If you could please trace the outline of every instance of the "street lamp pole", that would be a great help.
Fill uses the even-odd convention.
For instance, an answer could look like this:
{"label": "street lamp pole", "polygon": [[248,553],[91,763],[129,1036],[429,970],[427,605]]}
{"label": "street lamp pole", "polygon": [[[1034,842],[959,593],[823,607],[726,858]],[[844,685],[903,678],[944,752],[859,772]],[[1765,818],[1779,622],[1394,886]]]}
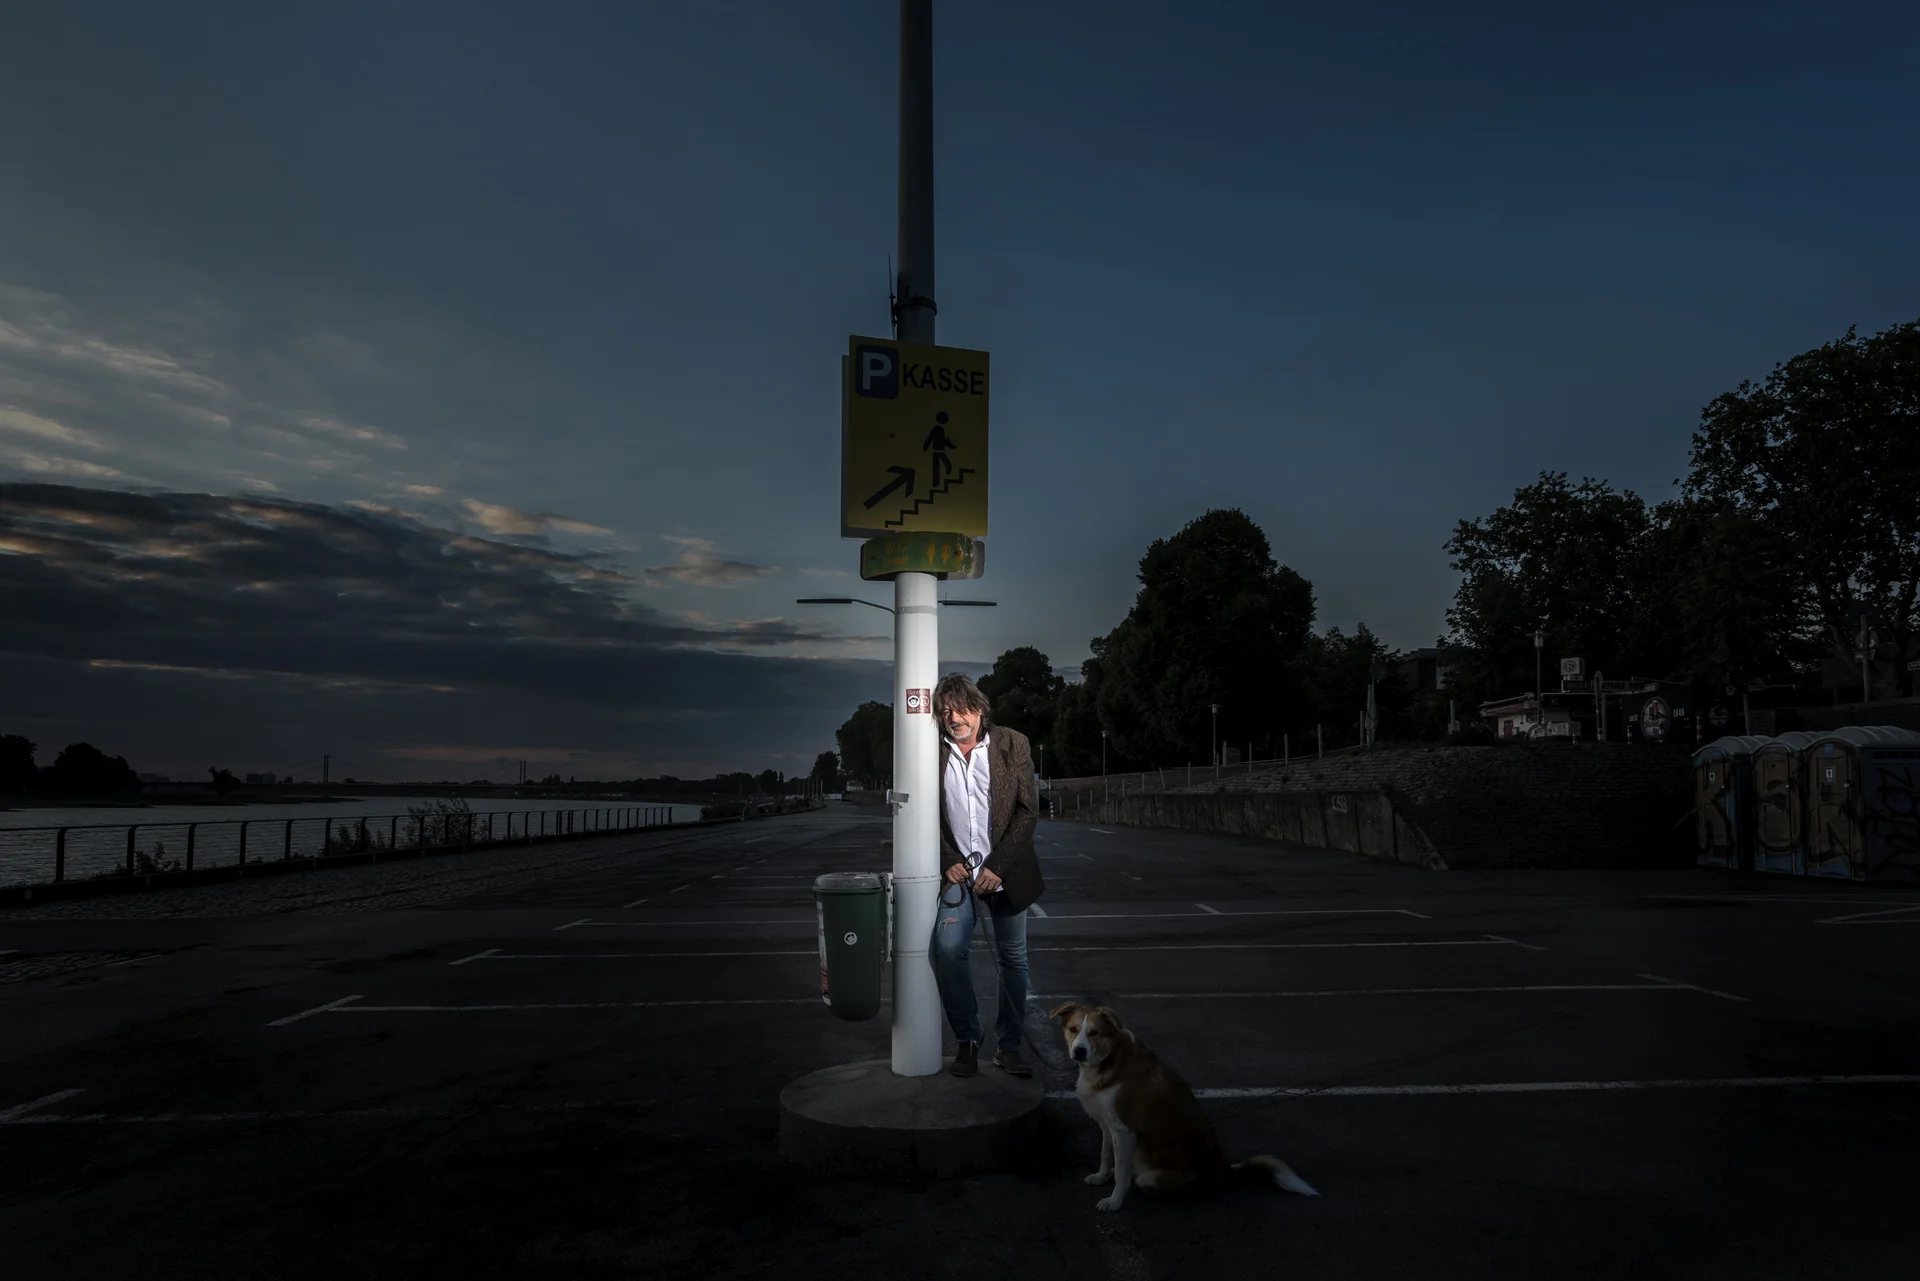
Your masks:
{"label": "street lamp pole", "polygon": [[1102,777],[1105,778],[1107,773],[1106,750],[1106,742],[1108,734],[1107,730],[1103,728],[1101,732],[1102,747],[1101,752]]}
{"label": "street lamp pole", "polygon": [[1542,660],[1545,639],[1544,628],[1537,628],[1533,636],[1536,653],[1536,674],[1535,707],[1536,737],[1544,727]]}
{"label": "street lamp pole", "polygon": [[1219,708],[1218,703],[1211,703],[1209,707],[1212,714],[1210,750],[1213,760],[1215,781],[1218,782],[1220,775],[1220,755],[1217,726],[1217,715]]}

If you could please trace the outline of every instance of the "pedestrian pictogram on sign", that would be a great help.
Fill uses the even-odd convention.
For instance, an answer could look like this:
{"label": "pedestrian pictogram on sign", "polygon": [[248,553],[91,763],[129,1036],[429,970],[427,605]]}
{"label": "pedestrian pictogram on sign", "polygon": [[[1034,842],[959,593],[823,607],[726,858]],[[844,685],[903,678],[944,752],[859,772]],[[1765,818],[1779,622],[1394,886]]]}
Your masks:
{"label": "pedestrian pictogram on sign", "polygon": [[932,531],[983,536],[987,534],[989,358],[984,352],[855,336],[843,363],[842,536],[867,537],[902,532]]}
{"label": "pedestrian pictogram on sign", "polygon": [[905,706],[908,714],[931,714],[931,704],[930,691],[923,688],[917,689],[908,689],[905,694]]}

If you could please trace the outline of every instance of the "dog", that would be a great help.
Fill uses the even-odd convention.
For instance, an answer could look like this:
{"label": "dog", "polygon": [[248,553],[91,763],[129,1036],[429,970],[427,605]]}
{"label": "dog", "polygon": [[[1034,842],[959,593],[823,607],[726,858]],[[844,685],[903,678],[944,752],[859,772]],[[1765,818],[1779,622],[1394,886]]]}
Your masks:
{"label": "dog", "polygon": [[1212,1124],[1187,1085],[1132,1033],[1112,1009],[1066,1002],[1049,1015],[1061,1023],[1071,1057],[1079,1065],[1076,1092],[1087,1114],[1101,1127],[1102,1145],[1099,1168],[1084,1181],[1093,1187],[1113,1183],[1112,1193],[1096,1203],[1101,1211],[1119,1211],[1133,1186],[1162,1193],[1218,1188],[1237,1175],[1268,1181],[1280,1189],[1306,1196],[1320,1195],[1284,1162],[1271,1155],[1258,1155],[1230,1165]]}

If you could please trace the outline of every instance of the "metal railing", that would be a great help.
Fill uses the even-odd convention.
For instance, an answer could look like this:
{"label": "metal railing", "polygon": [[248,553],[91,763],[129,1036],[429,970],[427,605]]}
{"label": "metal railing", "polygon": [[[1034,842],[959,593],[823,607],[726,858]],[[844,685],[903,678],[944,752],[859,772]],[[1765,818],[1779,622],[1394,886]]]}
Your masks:
{"label": "metal railing", "polygon": [[0,887],[37,883],[96,880],[337,855],[524,844],[672,825],[672,805],[554,810],[411,813],[400,815],[134,823],[0,829]]}

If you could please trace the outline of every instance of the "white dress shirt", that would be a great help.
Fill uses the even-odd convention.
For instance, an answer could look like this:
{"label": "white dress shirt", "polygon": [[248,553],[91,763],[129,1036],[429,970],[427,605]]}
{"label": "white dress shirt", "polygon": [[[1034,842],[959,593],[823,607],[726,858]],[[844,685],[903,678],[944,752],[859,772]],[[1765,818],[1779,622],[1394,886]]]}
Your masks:
{"label": "white dress shirt", "polygon": [[981,867],[992,852],[990,829],[990,766],[987,750],[990,736],[982,733],[969,756],[948,741],[943,792],[947,821],[955,842],[969,866],[971,880],[977,881]]}

